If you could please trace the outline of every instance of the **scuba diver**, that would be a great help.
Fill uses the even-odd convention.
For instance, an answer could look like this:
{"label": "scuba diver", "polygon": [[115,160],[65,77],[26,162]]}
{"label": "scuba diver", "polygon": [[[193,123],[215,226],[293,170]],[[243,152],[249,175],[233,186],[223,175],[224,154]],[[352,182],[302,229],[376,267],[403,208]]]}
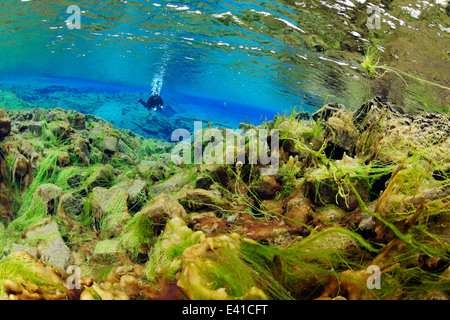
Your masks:
{"label": "scuba diver", "polygon": [[157,111],[155,110],[160,110],[164,107],[164,103],[162,99],[158,93],[156,92],[154,92],[149,98],[146,104],[142,99],[139,99],[136,103],[140,102],[143,106],[147,108],[149,111],[152,110]]}

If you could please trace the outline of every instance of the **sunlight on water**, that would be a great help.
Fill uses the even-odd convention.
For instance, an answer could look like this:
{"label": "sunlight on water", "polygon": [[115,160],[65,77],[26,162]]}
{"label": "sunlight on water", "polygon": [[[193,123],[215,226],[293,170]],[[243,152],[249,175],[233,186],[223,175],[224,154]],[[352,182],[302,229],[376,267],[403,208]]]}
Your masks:
{"label": "sunlight on water", "polygon": [[[395,1],[375,1],[380,15],[380,30],[371,30],[366,25],[372,11],[367,11],[372,4],[363,0],[311,1],[153,1],[87,1],[65,2],[7,0],[0,3],[0,24],[2,41],[0,72],[2,76],[40,76],[87,80],[137,87],[147,91],[168,91],[248,105],[272,112],[283,112],[295,106],[310,110],[332,101],[343,103],[349,107],[355,107],[373,94],[380,93],[372,86],[370,92],[366,75],[360,64],[365,50],[370,45],[377,47],[392,65],[402,64],[400,51],[410,52],[408,48],[389,47],[387,41],[395,41],[397,33],[419,34],[423,25],[436,40],[435,44],[440,56],[448,60],[448,53],[442,51],[449,39],[448,16],[445,12],[445,1]],[[422,77],[445,84],[449,77],[432,73],[424,74],[428,62],[423,54],[422,61],[411,59],[417,66],[407,65],[405,71],[412,71]],[[81,29],[69,29],[67,7],[74,4],[80,7]],[[415,53],[425,52],[425,48],[416,48]]]}

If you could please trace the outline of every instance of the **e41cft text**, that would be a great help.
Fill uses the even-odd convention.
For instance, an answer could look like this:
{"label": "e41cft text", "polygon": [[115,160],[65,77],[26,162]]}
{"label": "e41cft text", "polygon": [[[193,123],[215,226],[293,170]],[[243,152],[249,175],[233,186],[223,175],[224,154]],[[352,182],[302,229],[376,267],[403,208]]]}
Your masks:
{"label": "e41cft text", "polygon": [[226,308],[226,313],[229,315],[234,315],[232,314],[239,315],[265,315],[266,313],[266,307],[269,305],[227,305]]}
{"label": "e41cft text", "polygon": [[216,307],[199,307],[191,304],[187,307],[183,307],[182,314],[185,315],[208,315],[209,317],[213,317],[217,314],[238,315],[266,315],[266,307],[269,305],[258,305],[252,304],[248,305],[242,304],[228,304],[224,309]]}

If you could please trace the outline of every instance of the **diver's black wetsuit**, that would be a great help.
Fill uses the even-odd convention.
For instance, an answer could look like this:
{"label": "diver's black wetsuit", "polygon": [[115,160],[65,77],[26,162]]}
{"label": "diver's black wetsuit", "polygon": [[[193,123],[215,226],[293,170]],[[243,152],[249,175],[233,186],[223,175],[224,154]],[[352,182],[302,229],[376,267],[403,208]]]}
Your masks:
{"label": "diver's black wetsuit", "polygon": [[138,102],[139,102],[145,107],[149,110],[153,109],[154,110],[159,110],[163,108],[164,104],[163,100],[157,93],[153,93],[155,94],[151,95],[146,104],[141,98]]}

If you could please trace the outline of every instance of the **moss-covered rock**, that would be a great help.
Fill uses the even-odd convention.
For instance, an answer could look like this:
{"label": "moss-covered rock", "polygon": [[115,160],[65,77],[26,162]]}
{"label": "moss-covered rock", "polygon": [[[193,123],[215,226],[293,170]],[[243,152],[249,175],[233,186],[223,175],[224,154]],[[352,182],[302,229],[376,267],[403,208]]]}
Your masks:
{"label": "moss-covered rock", "polygon": [[0,141],[11,132],[11,122],[8,115],[4,109],[0,109]]}
{"label": "moss-covered rock", "polygon": [[17,251],[12,253],[0,261],[0,297],[12,300],[61,300],[66,299],[68,290],[67,286],[57,271],[23,251]]}
{"label": "moss-covered rock", "polygon": [[55,221],[46,217],[36,225],[26,231],[25,235],[27,243],[37,243],[36,247],[37,249],[37,256],[40,260],[49,264],[55,268],[59,268],[61,270],[65,270],[69,265],[71,257],[71,253],[70,250],[65,243],[59,232],[59,228]]}

